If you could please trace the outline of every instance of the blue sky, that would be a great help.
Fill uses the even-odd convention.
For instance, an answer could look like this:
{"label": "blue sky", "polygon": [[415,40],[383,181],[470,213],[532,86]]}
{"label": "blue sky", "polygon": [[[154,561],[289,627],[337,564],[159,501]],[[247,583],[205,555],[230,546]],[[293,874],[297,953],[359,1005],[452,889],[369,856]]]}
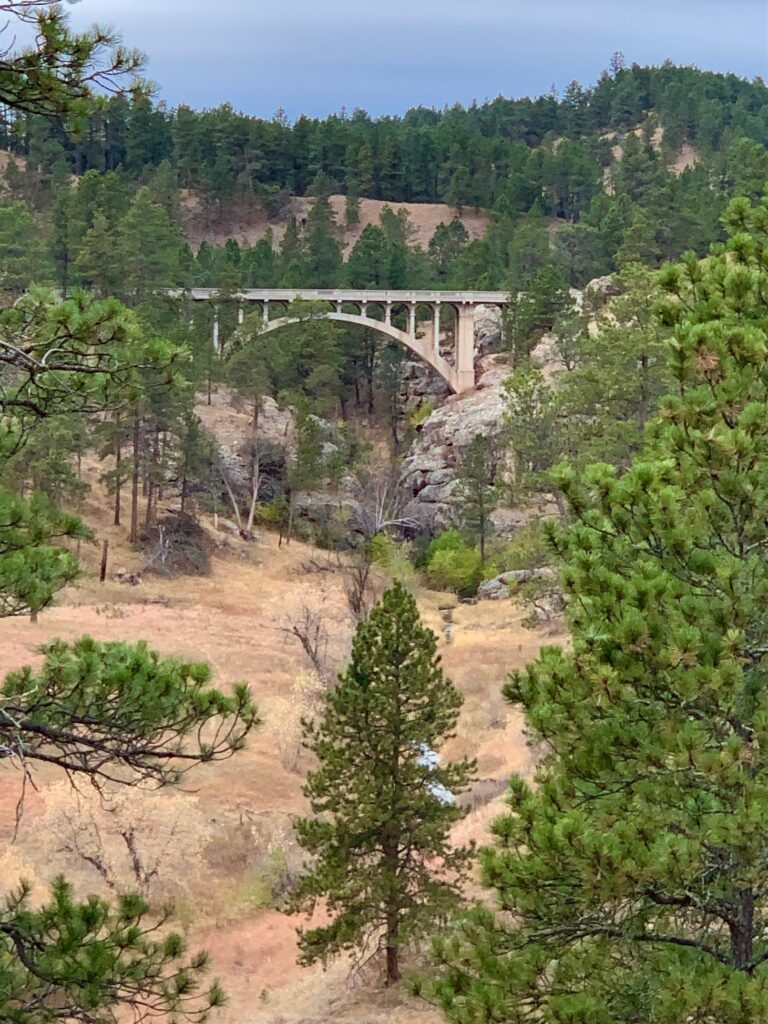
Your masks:
{"label": "blue sky", "polygon": [[282,107],[292,119],[302,113],[320,116],[345,108],[363,107],[373,114],[399,113],[414,105],[437,106],[503,96],[535,95],[555,85],[561,91],[571,80],[592,83],[617,49],[631,62],[658,63],[666,59],[746,76],[768,75],[768,0],[375,0],[225,0],[82,0],[71,11],[78,27],[99,20],[121,29],[125,42],[143,50],[149,58],[148,75],[160,85],[160,97],[172,105],[182,102],[205,108],[228,100],[235,108],[267,118]]}

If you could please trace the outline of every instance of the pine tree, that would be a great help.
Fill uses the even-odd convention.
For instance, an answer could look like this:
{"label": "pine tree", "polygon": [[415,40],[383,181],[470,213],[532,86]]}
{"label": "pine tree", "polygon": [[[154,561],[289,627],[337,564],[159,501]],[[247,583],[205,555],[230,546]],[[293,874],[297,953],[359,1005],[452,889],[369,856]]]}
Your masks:
{"label": "pine tree", "polygon": [[315,816],[297,822],[298,841],[317,859],[301,880],[292,904],[294,910],[310,910],[323,899],[332,918],[331,924],[300,932],[301,963],[324,961],[342,952],[356,950],[363,956],[377,946],[386,951],[386,983],[399,981],[401,950],[407,943],[428,933],[429,927],[460,902],[460,883],[473,851],[450,846],[449,827],[461,816],[454,797],[466,786],[474,766],[466,760],[439,766],[436,752],[453,731],[463,699],[440,668],[435,635],[421,624],[415,600],[398,582],[356,629],[350,663],[335,689],[326,696],[323,717],[315,724],[305,723],[306,743],[320,761],[317,769],[309,773],[305,790]]}
{"label": "pine tree", "polygon": [[490,525],[490,515],[499,500],[496,485],[496,461],[491,440],[483,435],[476,435],[470,444],[459,466],[458,479],[459,483],[457,511],[463,526],[469,534],[479,542],[481,566],[485,564],[486,557],[486,543]]}
{"label": "pine tree", "polygon": [[302,283],[308,286],[326,288],[337,286],[340,282],[342,270],[342,250],[337,238],[338,228],[328,196],[322,189],[318,194],[309,212],[304,240],[306,255],[305,277]]}
{"label": "pine tree", "polygon": [[76,277],[83,285],[94,290],[97,295],[105,298],[120,291],[125,282],[125,267],[121,257],[121,250],[115,243],[114,232],[102,213],[98,213],[91,228],[86,232],[76,256],[73,269]]}
{"label": "pine tree", "polygon": [[45,283],[52,279],[52,267],[30,209],[24,202],[18,201],[0,203],[0,288],[18,295],[33,283]]}
{"label": "pine tree", "polygon": [[505,918],[480,909],[438,947],[446,969],[434,992],[451,1020],[458,1022],[555,1022],[761,1024],[768,1005],[768,871],[765,854],[768,844],[768,706],[765,609],[768,598],[768,332],[768,205],[752,210],[746,200],[735,200],[726,217],[732,238],[703,262],[691,255],[661,274],[668,297],[658,314],[675,332],[668,348],[676,387],[648,431],[644,451],[623,476],[605,464],[594,465],[580,480],[567,470],[560,477],[570,507],[571,527],[550,534],[565,563],[561,579],[569,597],[572,650],[551,647],[507,684],[506,697],[524,708],[531,733],[543,752],[534,787],[516,777],[509,792],[510,812],[493,826],[498,842],[484,853],[484,881],[496,889]]}
{"label": "pine tree", "polygon": [[139,301],[156,290],[179,284],[180,261],[183,239],[179,230],[163,207],[152,201],[149,190],[144,188],[137,193],[128,211],[120,222],[118,230],[118,246],[120,259],[124,268],[125,278],[122,292]]}

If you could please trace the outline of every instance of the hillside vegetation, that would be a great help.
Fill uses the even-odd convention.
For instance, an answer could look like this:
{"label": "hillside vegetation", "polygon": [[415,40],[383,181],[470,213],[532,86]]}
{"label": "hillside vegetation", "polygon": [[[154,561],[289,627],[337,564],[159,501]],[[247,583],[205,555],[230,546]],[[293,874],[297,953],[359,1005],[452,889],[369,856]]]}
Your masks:
{"label": "hillside vegetation", "polygon": [[[376,120],[361,112],[296,122],[154,104],[139,77],[141,59],[99,28],[73,36],[64,6],[0,1],[11,20],[37,27],[31,44],[0,59],[4,169],[0,207],[0,719],[5,887],[0,905],[0,1020],[9,1024],[70,1024],[219,1019],[230,1024],[689,1024],[762,1024],[768,1017],[768,228],[766,84],[686,68],[626,66],[618,53],[595,87]],[[477,311],[475,387],[455,397],[391,338],[327,320],[327,304],[294,299],[277,333],[240,307],[242,286],[337,286],[503,288],[506,308]],[[454,358],[455,322],[449,308],[432,335],[442,356]],[[187,289],[197,283],[218,293],[196,304]]]}
{"label": "hillside vegetation", "polygon": [[[437,111],[417,107],[401,117],[371,118],[363,111],[289,123],[279,114],[270,122],[238,113],[227,106],[199,113],[183,106],[171,111],[146,99],[112,98],[71,137],[63,122],[21,113],[7,125],[0,141],[19,162],[6,170],[7,189],[41,221],[50,242],[33,276],[131,295],[132,273],[118,255],[98,249],[106,233],[129,233],[142,225],[142,243],[152,275],[145,285],[274,286],[385,285],[524,288],[540,257],[546,224],[557,226],[551,258],[564,282],[577,287],[633,258],[654,265],[689,248],[701,254],[721,235],[719,217],[732,194],[759,195],[767,175],[768,111],[765,83],[681,67],[626,67],[618,57],[593,88],[572,83],[562,96],[495,101]],[[418,225],[377,223],[364,199],[386,204],[443,204],[442,225],[428,216],[429,232],[412,205],[408,211]],[[345,202],[322,206],[332,193],[343,194]],[[488,230],[478,238],[485,215]]]}

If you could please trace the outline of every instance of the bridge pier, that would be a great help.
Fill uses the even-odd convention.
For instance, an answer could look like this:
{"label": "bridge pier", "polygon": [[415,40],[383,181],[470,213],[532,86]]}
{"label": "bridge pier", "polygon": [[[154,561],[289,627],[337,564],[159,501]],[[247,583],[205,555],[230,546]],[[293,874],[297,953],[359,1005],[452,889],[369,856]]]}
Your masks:
{"label": "bridge pier", "polygon": [[458,309],[455,349],[455,362],[457,394],[472,389],[475,384],[474,357],[475,345],[475,312],[473,307],[461,304]]}
{"label": "bridge pier", "polygon": [[432,345],[434,353],[439,355],[440,349],[439,340],[440,342],[440,323],[441,315],[440,302],[435,302],[433,309],[433,328]]}

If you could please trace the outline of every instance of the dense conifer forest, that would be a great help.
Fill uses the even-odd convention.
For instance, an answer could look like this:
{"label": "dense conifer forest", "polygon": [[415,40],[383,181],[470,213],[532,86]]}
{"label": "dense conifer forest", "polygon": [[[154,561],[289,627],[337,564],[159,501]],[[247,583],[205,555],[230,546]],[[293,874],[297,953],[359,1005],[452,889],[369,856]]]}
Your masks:
{"label": "dense conifer forest", "polygon": [[[76,126],[22,111],[5,123],[0,142],[15,158],[5,174],[10,195],[22,205],[3,206],[0,239],[40,236],[31,221],[42,222],[44,243],[18,253],[8,269],[7,284],[20,287],[31,274],[66,286],[81,284],[128,299],[147,288],[174,284],[220,286],[353,286],[526,288],[541,263],[552,264],[564,283],[577,287],[632,260],[655,266],[689,248],[701,254],[723,235],[719,218],[732,195],[758,196],[768,175],[768,107],[765,83],[683,67],[628,67],[617,54],[593,88],[572,83],[560,97],[553,92],[535,99],[504,99],[442,110],[414,108],[401,117],[372,118],[361,110],[290,123],[279,111],[271,121],[240,114],[227,105],[211,110],[168,109],[146,97],[113,96]],[[366,228],[345,263],[327,196],[345,194],[347,224],[355,223],[363,197],[398,203],[444,203],[455,210],[482,208],[492,216],[485,237],[471,241],[449,213],[425,252],[412,247],[406,218],[392,216]],[[214,215],[228,209],[263,208],[274,221],[287,220],[290,196],[309,195],[315,202],[305,224],[290,223],[278,252],[268,237],[245,251],[236,242],[192,252],[181,237],[180,209],[192,193]],[[122,241],[116,251],[108,241],[114,231]],[[139,267],[130,250],[144,254]]]}

